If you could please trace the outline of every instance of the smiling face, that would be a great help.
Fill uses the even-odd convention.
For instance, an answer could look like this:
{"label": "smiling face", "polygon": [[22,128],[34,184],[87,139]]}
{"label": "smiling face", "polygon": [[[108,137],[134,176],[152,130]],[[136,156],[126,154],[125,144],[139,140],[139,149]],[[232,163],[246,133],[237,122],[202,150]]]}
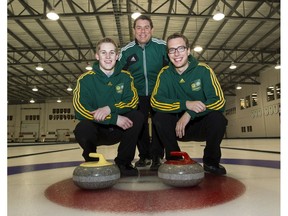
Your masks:
{"label": "smiling face", "polygon": [[134,29],[134,33],[135,37],[140,45],[145,45],[151,38],[153,33],[153,29],[150,24],[150,22],[148,20],[140,19],[136,21]]}
{"label": "smiling face", "polygon": [[186,44],[183,38],[179,37],[178,38],[174,38],[167,41],[168,55],[170,60],[173,64],[175,66],[176,70],[179,74],[181,74],[187,69],[189,65],[188,61],[188,57],[190,54],[190,48],[186,46]]}
{"label": "smiling face", "polygon": [[105,42],[101,44],[98,51],[96,52],[95,56],[96,58],[99,62],[100,69],[107,74],[115,71],[114,70],[114,69],[118,56],[115,45],[113,43]]}

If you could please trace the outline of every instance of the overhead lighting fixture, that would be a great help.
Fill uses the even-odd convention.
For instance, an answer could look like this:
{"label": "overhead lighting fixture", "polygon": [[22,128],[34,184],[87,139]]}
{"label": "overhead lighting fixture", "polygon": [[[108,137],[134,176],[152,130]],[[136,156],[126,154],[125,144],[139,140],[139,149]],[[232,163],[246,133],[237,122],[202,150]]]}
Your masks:
{"label": "overhead lighting fixture", "polygon": [[213,16],[213,18],[215,21],[219,21],[223,19],[224,19],[225,15],[224,13],[220,12],[219,6],[217,6],[217,10],[216,8],[215,12]]}
{"label": "overhead lighting fixture", "polygon": [[70,84],[67,89],[67,91],[72,91],[73,90]]}
{"label": "overhead lighting fixture", "polygon": [[35,85],[32,89],[32,91],[37,92],[38,90],[38,89]]}
{"label": "overhead lighting fixture", "polygon": [[274,68],[278,70],[281,69],[281,66],[278,61],[276,65]]}
{"label": "overhead lighting fixture", "polygon": [[236,88],[237,90],[241,90],[242,88],[243,87],[239,84],[237,84]]}
{"label": "overhead lighting fixture", "polygon": [[41,63],[38,63],[37,67],[36,65],[36,70],[41,71],[43,71],[45,69],[43,68]]}
{"label": "overhead lighting fixture", "polygon": [[35,103],[35,100],[32,98],[31,97],[30,103]]}
{"label": "overhead lighting fixture", "polygon": [[57,103],[61,103],[62,101],[59,97],[57,100]]}
{"label": "overhead lighting fixture", "polygon": [[59,19],[59,15],[56,13],[54,9],[50,10],[46,15],[48,19],[49,18],[51,20],[55,21]]}
{"label": "overhead lighting fixture", "polygon": [[198,45],[196,46],[195,46],[193,50],[196,52],[200,52],[204,49],[200,46]]}
{"label": "overhead lighting fixture", "polygon": [[233,70],[237,68],[237,67],[233,61],[229,67],[229,68]]}
{"label": "overhead lighting fixture", "polygon": [[89,71],[93,69],[89,62],[87,62],[87,66],[84,68]]}
{"label": "overhead lighting fixture", "polygon": [[139,11],[134,12],[131,16],[133,20],[134,18],[134,20],[138,18],[138,17],[142,15]]}

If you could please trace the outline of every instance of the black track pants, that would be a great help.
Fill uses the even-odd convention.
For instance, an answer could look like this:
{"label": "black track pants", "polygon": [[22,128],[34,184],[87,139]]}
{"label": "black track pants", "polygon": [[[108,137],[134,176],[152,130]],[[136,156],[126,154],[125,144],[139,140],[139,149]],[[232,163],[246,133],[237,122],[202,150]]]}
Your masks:
{"label": "black track pants", "polygon": [[74,131],[75,137],[77,141],[84,151],[82,155],[86,161],[90,161],[94,159],[89,157],[89,153],[97,151],[97,146],[106,145],[111,145],[120,142],[118,149],[118,154],[114,161],[118,164],[129,164],[134,159],[136,147],[137,140],[141,130],[142,130],[144,118],[142,113],[138,111],[134,110],[123,115],[133,121],[133,126],[125,131],[119,127],[115,125],[105,125],[101,124],[88,120],[81,120],[77,125]]}
{"label": "black track pants", "polygon": [[206,145],[204,151],[203,162],[209,165],[218,165],[220,161],[221,157],[221,152],[220,145],[222,141],[226,128],[227,120],[221,112],[213,111],[202,117],[198,117],[192,120],[186,125],[185,132],[185,136],[180,139],[176,136],[175,127],[176,129],[176,124],[179,118],[179,114],[174,114],[157,112],[154,117],[154,122],[158,134],[162,143],[164,144],[166,153],[166,159],[171,158],[170,153],[172,151],[180,151],[180,149],[177,140],[182,141],[206,141]]}

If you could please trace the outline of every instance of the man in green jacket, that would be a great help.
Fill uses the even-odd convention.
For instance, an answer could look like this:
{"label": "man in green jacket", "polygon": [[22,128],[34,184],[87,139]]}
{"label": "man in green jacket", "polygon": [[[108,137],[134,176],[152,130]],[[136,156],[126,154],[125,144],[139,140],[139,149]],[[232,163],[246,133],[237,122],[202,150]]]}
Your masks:
{"label": "man in green jacket", "polygon": [[118,149],[118,154],[115,161],[119,168],[122,176],[134,176],[138,175],[138,171],[131,163],[134,158],[135,154],[138,137],[143,126],[144,118],[143,114],[137,110],[138,100],[137,90],[134,86],[133,78],[129,72],[122,70],[120,63],[116,64],[118,57],[118,52],[116,43],[111,38],[104,38],[97,43],[95,56],[98,61],[94,63],[93,70],[84,73],[78,78],[76,87],[73,92],[73,106],[75,110],[76,118],[80,120],[74,131],[75,137],[82,148],[85,161],[90,161],[94,159],[89,157],[89,153],[95,152],[98,146],[115,144],[120,142]]}
{"label": "man in green jacket", "polygon": [[190,48],[188,40],[184,35],[178,33],[174,33],[167,38],[167,45],[168,53],[171,63],[160,71],[151,98],[151,106],[156,112],[154,119],[154,123],[159,136],[161,140],[165,145],[166,159],[181,159],[170,156],[170,151],[180,151],[177,141],[206,141],[203,158],[204,170],[215,174],[222,175],[226,174],[226,169],[220,164],[221,154],[220,146],[226,129],[227,121],[223,114],[225,103],[225,99],[220,85],[212,69],[207,65],[203,63],[199,63],[190,53]]}
{"label": "man in green jacket", "polygon": [[150,167],[151,170],[157,170],[160,165],[160,158],[163,158],[164,152],[163,147],[156,135],[155,129],[152,125],[152,140],[150,141],[148,118],[150,114],[153,124],[153,111],[150,105],[150,97],[156,81],[157,76],[162,67],[168,64],[168,58],[166,50],[166,42],[152,37],[153,30],[153,24],[151,19],[148,16],[142,15],[134,21],[133,29],[134,29],[135,40],[129,43],[121,49],[119,60],[125,68],[132,74],[139,97],[139,109],[144,115],[144,126],[137,144],[140,159],[135,164],[135,166],[142,167],[151,164],[151,158],[153,163]]}

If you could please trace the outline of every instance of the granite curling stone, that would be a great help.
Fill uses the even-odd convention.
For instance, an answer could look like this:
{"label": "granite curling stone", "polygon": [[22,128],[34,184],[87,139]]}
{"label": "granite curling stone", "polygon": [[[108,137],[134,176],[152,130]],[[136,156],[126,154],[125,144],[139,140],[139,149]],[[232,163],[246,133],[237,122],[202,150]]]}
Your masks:
{"label": "granite curling stone", "polygon": [[185,152],[170,152],[171,156],[181,156],[185,158],[181,160],[168,160],[159,167],[158,172],[158,176],[162,181],[165,184],[175,187],[189,187],[197,185],[203,180],[204,176],[204,170],[202,166],[198,163],[190,158],[188,154]]}
{"label": "granite curling stone", "polygon": [[105,160],[104,156],[102,154],[96,153],[90,153],[89,156],[95,158],[99,158],[99,161],[84,162],[74,169],[73,176],[73,180],[74,184],[83,189],[100,189],[112,187],[120,178],[120,171],[117,165],[116,165]]}

